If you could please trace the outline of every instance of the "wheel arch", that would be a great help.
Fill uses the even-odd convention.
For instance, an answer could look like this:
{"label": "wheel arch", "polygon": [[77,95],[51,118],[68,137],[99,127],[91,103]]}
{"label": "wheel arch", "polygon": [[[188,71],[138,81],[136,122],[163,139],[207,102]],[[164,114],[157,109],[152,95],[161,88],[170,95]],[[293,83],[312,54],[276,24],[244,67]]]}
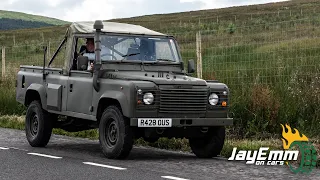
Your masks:
{"label": "wheel arch", "polygon": [[130,110],[127,99],[123,93],[112,91],[114,92],[109,92],[102,95],[99,101],[97,109],[96,118],[97,116],[97,121],[99,121],[101,117],[103,112],[108,106],[112,106],[113,105],[118,107],[121,112],[122,112],[123,116],[128,117],[130,116]]}
{"label": "wheel arch", "polygon": [[39,84],[31,84],[28,88],[26,92],[24,105],[27,106],[29,106],[31,102],[35,100],[39,100],[41,104],[43,109],[46,109],[46,91],[43,85]]}

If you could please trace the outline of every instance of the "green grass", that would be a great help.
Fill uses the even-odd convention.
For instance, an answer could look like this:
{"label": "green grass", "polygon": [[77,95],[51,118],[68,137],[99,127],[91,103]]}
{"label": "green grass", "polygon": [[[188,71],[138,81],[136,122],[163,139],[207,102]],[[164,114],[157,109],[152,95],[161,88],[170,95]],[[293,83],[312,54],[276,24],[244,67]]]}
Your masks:
{"label": "green grass", "polygon": [[11,115],[11,116],[6,115],[2,115],[1,117],[0,115],[0,127],[5,128],[9,128],[13,129],[24,130],[24,120],[22,116],[15,116]]}
{"label": "green grass", "polygon": [[[229,30],[230,24],[234,24],[235,30],[234,35],[241,34],[246,30],[249,35],[255,36],[256,33],[264,32],[272,30],[279,30],[284,29],[290,31],[295,30],[294,25],[297,21],[302,28],[307,24],[319,25],[320,21],[320,15],[319,11],[320,7],[320,2],[316,0],[300,0],[298,1],[293,1],[276,3],[261,5],[257,5],[208,10],[186,12],[165,14],[149,15],[130,18],[116,19],[108,20],[112,21],[136,24],[144,26],[151,29],[170,34],[174,34],[183,38],[185,34],[193,34],[195,37],[195,32],[200,30],[205,31],[215,32],[219,34],[229,34]],[[40,35],[38,34],[43,32],[47,42],[50,39],[61,39],[60,37],[64,35],[67,26],[43,28],[31,30],[27,30],[5,31],[0,34],[0,45],[8,43],[8,41],[12,43],[12,35],[20,36],[16,38],[16,42],[19,43],[25,39],[32,40],[42,40]],[[14,12],[1,12],[4,14],[9,14],[5,16],[15,18],[21,14]],[[29,17],[27,15],[23,16],[28,19],[37,18],[36,21],[42,21],[42,17],[35,16]],[[276,37],[281,36],[281,30],[275,35]],[[308,23],[299,21],[300,18],[308,21]],[[256,34],[257,40],[261,38],[260,34]],[[222,40],[226,36],[221,36]],[[45,22],[49,22],[48,20],[44,20]]]}
{"label": "green grass", "polygon": [[8,77],[7,79],[3,80],[0,79],[0,87],[1,85],[0,92],[0,115],[13,114],[17,115],[21,115],[24,114],[25,110],[25,107],[17,102],[15,99],[15,87],[14,80],[13,81],[12,77]]}
{"label": "green grass", "polygon": [[[244,130],[240,136],[259,135],[260,132],[268,132],[272,133],[276,132],[280,123],[289,123],[295,126],[311,136],[317,135],[320,124],[319,118],[320,112],[320,85],[319,81],[320,77],[320,65],[317,59],[320,57],[319,38],[302,38],[289,41],[282,41],[269,44],[254,45],[253,43],[243,44],[227,47],[213,47],[205,50],[203,57],[204,61],[204,79],[217,79],[229,86],[231,90],[231,112],[235,113],[237,128]],[[250,41],[250,37],[245,40]]]}
{"label": "green grass", "polygon": [[25,13],[20,12],[8,11],[0,10],[0,19],[2,18],[15,19],[29,21],[33,21],[42,22],[54,25],[63,25],[68,23],[68,22],[61,20],[53,18],[45,17],[46,16],[33,15]]}

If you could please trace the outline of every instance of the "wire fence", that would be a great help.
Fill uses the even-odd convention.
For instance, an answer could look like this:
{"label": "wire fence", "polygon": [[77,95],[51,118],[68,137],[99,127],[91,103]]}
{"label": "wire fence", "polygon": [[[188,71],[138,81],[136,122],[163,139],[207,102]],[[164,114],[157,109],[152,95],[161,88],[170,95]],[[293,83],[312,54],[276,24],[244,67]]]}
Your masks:
{"label": "wire fence", "polygon": [[[277,22],[238,26],[233,24],[223,28],[216,28],[190,29],[186,31],[178,30],[174,32],[167,32],[177,39],[185,65],[189,59],[193,59],[201,63],[201,78],[208,80],[217,80],[228,85],[231,91],[231,110],[237,117],[241,123],[243,128],[261,128],[274,123],[283,121],[302,124],[309,123],[310,128],[315,127],[320,127],[320,45],[320,20],[312,18],[303,18]],[[6,66],[5,71],[11,75],[15,75],[20,65],[43,65],[43,46],[48,45],[47,59],[53,55],[60,42],[49,40],[44,37],[38,36],[39,42],[35,44],[27,43],[22,45],[6,46],[5,51]],[[62,67],[64,63],[64,47],[52,66],[57,67]],[[197,52],[197,41],[201,44],[201,58]],[[197,39],[196,33],[200,34]]]}
{"label": "wire fence", "polygon": [[221,80],[230,85],[238,85],[258,83],[265,84],[285,83],[287,84],[292,81],[293,77],[297,75],[307,78],[313,76],[317,77],[319,75],[320,37],[319,22],[314,22],[308,19],[298,20],[270,24],[269,26],[243,27],[235,29],[226,29],[225,32],[217,31],[202,31],[202,42],[203,70],[205,78],[213,78]]}
{"label": "wire fence", "polygon": [[[0,71],[2,75],[5,70],[5,76],[8,77],[16,76],[17,71],[18,72],[20,65],[43,66],[44,62],[44,57],[46,57],[46,66],[50,59],[55,52],[57,48],[61,42],[59,41],[50,41],[46,43],[30,44],[11,46],[2,46],[1,56],[2,58],[2,52],[5,52],[5,58],[1,60],[6,62],[0,64]],[[62,48],[60,52],[53,62],[52,67],[56,67],[63,68],[64,62],[65,48]],[[47,53],[44,52],[44,47],[47,46]],[[2,68],[3,64],[5,64],[5,68]]]}
{"label": "wire fence", "polygon": [[[319,73],[320,40],[319,33],[320,22],[308,18],[296,20],[286,21],[253,26],[230,27],[222,29],[169,33],[174,36],[178,40],[182,56],[185,62],[190,59],[199,60],[196,49],[197,43],[196,33],[201,33],[200,44],[201,42],[202,78],[207,79],[217,79],[229,85],[237,85],[257,83],[270,84],[277,82],[285,83],[289,83],[294,75],[307,76],[313,75],[317,76]],[[60,43],[60,41],[45,40],[44,34],[38,33],[40,41],[29,42],[21,43],[17,45],[5,46],[6,73],[11,72],[11,68],[18,68],[20,64],[29,65],[43,65],[43,46],[45,45],[49,48],[46,56],[48,61]],[[64,47],[54,62],[53,67],[62,67],[64,63]]]}
{"label": "wire fence", "polygon": [[131,18],[116,19],[111,21],[130,23],[141,25],[162,32],[176,33],[177,32],[186,32],[202,30],[213,30],[232,23],[239,27],[248,26],[260,26],[271,23],[275,23],[292,20],[307,18],[319,19],[320,5],[316,0],[301,0],[301,4],[305,4],[298,7],[297,2],[290,2],[278,3],[271,5],[261,6],[258,8],[253,6],[241,7],[237,7],[212,11],[208,10],[202,11],[197,11],[183,12],[178,14],[174,13],[170,14],[165,14],[154,16],[146,16]]}

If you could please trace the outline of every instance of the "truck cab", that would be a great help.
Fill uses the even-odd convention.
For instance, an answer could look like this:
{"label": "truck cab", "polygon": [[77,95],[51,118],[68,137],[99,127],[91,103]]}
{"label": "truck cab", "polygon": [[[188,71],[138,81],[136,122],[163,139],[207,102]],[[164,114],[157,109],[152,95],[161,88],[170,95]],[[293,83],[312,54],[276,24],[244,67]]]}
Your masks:
{"label": "truck cab", "polygon": [[[46,146],[50,139],[53,128],[60,128],[71,132],[99,128],[99,140],[102,151],[107,158],[116,159],[127,158],[132,148],[134,139],[143,137],[146,141],[153,142],[162,137],[188,138],[192,150],[197,157],[208,158],[219,155],[223,147],[225,136],[225,126],[233,125],[233,119],[228,116],[229,99],[230,93],[227,85],[216,81],[208,81],[190,76],[196,71],[193,59],[188,61],[186,70],[176,39],[172,36],[157,32],[138,25],[110,22],[94,21],[96,22],[76,22],[71,24],[64,38],[56,52],[47,64],[45,60],[43,67],[37,66],[21,66],[17,76],[16,99],[27,107],[26,118],[26,133],[29,144],[36,147]],[[51,68],[52,64],[63,47],[66,49],[64,68]],[[94,39],[94,52],[90,51],[80,52],[81,39]]]}

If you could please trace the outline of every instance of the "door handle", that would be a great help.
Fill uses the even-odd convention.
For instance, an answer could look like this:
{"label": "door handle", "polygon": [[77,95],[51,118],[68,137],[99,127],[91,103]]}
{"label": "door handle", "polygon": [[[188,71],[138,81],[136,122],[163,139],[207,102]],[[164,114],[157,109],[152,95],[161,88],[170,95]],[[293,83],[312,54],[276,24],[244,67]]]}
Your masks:
{"label": "door handle", "polygon": [[70,89],[69,89],[71,93],[73,90],[73,84],[70,84]]}

